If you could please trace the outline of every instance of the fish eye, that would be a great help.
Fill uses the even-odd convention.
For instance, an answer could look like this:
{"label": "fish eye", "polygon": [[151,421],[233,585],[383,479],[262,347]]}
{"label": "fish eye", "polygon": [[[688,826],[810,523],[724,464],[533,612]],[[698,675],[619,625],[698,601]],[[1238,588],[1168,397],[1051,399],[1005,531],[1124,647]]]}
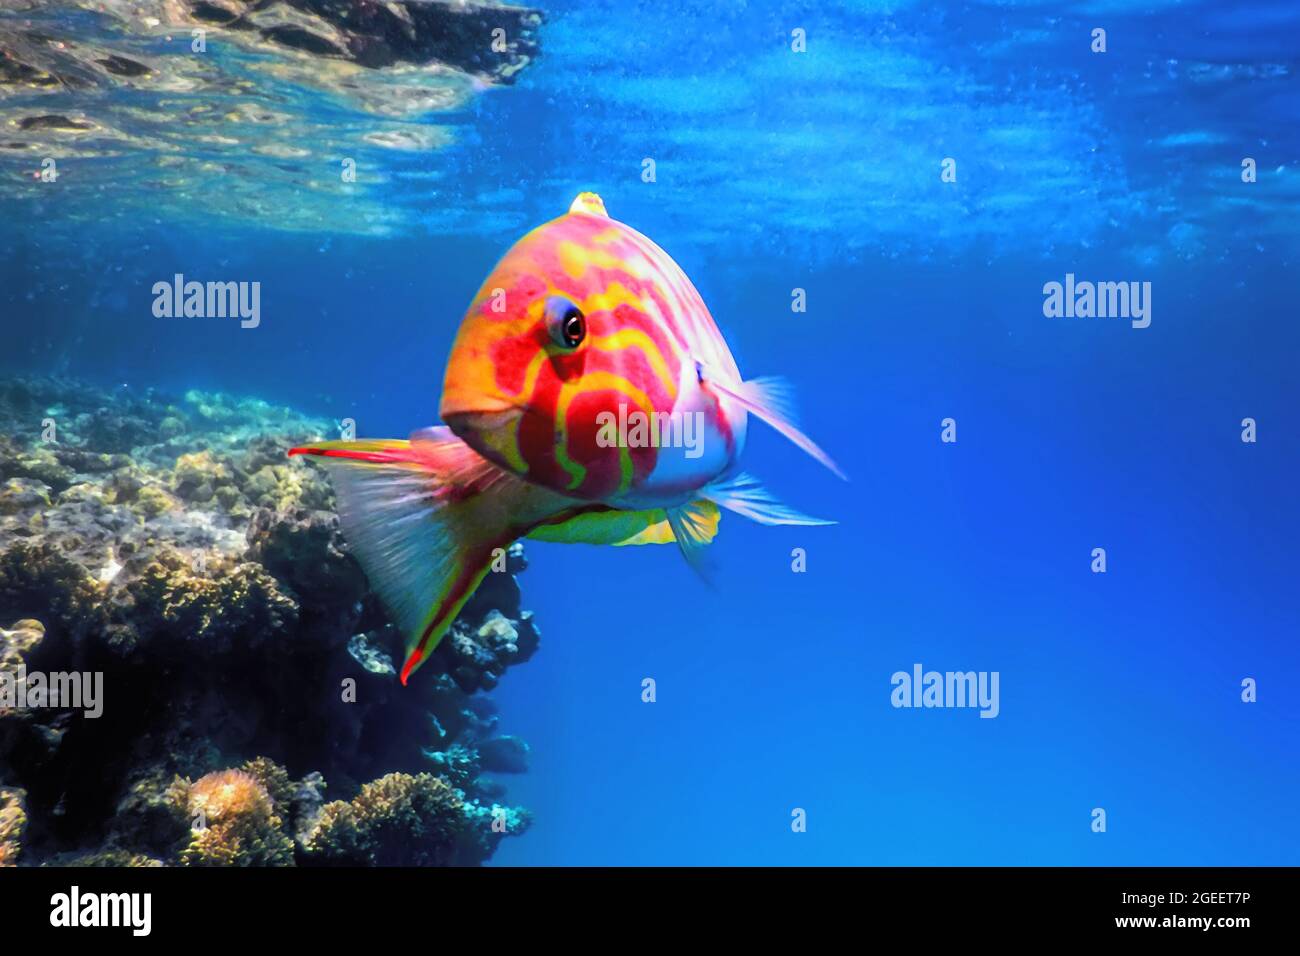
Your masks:
{"label": "fish eye", "polygon": [[574,349],[585,339],[586,327],[585,317],[580,309],[569,300],[561,296],[553,296],[546,303],[546,316],[549,333],[553,341],[563,348]]}

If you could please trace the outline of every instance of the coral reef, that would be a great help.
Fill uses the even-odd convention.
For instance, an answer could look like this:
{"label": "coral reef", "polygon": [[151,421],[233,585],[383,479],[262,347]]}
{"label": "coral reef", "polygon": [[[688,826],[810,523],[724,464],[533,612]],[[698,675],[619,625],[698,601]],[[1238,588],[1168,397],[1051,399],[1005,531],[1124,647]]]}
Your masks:
{"label": "coral reef", "polygon": [[0,676],[14,689],[35,673],[102,674],[102,714],[92,718],[65,699],[42,706],[7,706],[0,695],[0,863],[78,865],[203,865],[472,864],[488,859],[501,838],[527,828],[528,813],[502,803],[503,786],[490,775],[524,771],[528,744],[498,731],[496,710],[484,693],[538,648],[539,633],[522,604],[516,576],[527,568],[521,547],[511,549],[505,572],[489,575],[426,666],[402,689],[395,676],[402,645],[340,533],[329,482],[316,466],[284,457],[287,447],[327,435],[333,425],[258,401],[193,391],[183,396],[101,389],[51,378],[0,379]]}

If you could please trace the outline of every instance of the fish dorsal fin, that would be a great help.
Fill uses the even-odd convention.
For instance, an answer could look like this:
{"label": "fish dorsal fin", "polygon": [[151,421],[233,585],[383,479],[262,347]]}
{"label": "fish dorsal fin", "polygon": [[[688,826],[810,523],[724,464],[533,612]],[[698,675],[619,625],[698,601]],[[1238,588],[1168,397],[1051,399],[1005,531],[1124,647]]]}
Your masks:
{"label": "fish dorsal fin", "polygon": [[594,215],[608,218],[608,214],[600,196],[593,192],[582,192],[575,198],[569,209],[569,214],[583,214]]}

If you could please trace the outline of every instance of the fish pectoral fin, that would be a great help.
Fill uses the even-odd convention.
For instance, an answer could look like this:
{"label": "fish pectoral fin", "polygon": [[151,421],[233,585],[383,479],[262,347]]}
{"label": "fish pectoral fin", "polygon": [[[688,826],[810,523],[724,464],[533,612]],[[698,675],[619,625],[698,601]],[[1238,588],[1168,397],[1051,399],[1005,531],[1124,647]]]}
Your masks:
{"label": "fish pectoral fin", "polygon": [[763,420],[843,480],[848,480],[846,475],[821,448],[799,429],[793,409],[792,392],[785,380],[777,378],[756,378],[733,386],[710,377],[707,382],[710,387],[734,400],[748,411]]}
{"label": "fish pectoral fin", "polygon": [[291,449],[289,455],[311,455],[328,469],[334,487],[341,526],[351,552],[356,556],[372,586],[403,633],[407,655],[400,675],[402,684],[425,661],[490,568],[499,549],[504,549],[525,530],[515,523],[518,516],[546,505],[534,499],[547,493],[534,489],[483,459],[444,427],[415,432],[411,440],[332,441]]}
{"label": "fish pectoral fin", "polygon": [[705,549],[716,536],[720,519],[720,512],[716,504],[706,499],[697,499],[684,505],[666,510],[667,518],[680,549],[690,566],[706,580],[710,577],[705,558]]}
{"label": "fish pectoral fin", "polygon": [[617,546],[672,543],[675,539],[665,511],[661,509],[634,511],[608,509],[596,511],[586,511],[545,522],[532,529],[526,537],[533,539],[554,542]]}
{"label": "fish pectoral fin", "polygon": [[764,525],[818,526],[835,524],[835,521],[808,516],[782,503],[751,475],[741,473],[727,480],[711,484],[703,490],[703,494],[717,505]]}

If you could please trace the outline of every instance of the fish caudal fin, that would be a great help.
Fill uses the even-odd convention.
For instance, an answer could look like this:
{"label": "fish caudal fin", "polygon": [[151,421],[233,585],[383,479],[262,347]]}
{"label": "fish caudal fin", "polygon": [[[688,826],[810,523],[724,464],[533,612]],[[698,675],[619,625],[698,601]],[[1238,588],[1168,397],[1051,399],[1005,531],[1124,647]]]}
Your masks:
{"label": "fish caudal fin", "polygon": [[498,549],[504,549],[527,528],[528,517],[554,505],[537,499],[550,493],[536,491],[482,458],[444,427],[415,432],[410,441],[392,440],[332,441],[291,449],[289,455],[311,455],[331,472],[343,534],[379,596],[405,636],[407,655],[400,674],[402,684],[425,661],[490,568]]}
{"label": "fish caudal fin", "polygon": [[731,398],[751,413],[762,419],[795,444],[842,479],[848,481],[847,476],[823,450],[798,428],[793,408],[791,389],[783,380],[776,378],[756,378],[731,387],[711,378],[708,385]]}

